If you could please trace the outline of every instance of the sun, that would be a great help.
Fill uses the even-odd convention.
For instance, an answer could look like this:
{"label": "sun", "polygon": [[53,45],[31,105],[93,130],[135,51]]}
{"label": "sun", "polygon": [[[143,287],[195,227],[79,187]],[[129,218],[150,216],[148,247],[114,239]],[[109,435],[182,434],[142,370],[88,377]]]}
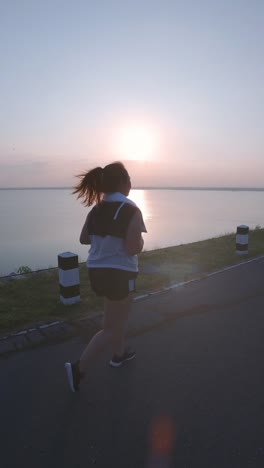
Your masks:
{"label": "sun", "polygon": [[143,161],[148,161],[153,159],[155,153],[156,145],[156,137],[154,132],[149,128],[145,126],[141,125],[129,125],[121,128],[118,133],[117,142],[117,152],[123,159]]}

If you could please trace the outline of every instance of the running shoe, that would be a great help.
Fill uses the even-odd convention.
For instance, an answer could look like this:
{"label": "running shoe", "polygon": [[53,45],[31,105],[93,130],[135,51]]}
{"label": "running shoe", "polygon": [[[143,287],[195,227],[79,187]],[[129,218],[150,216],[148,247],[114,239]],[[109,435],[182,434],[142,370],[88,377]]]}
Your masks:
{"label": "running shoe", "polygon": [[134,351],[130,350],[126,350],[123,354],[124,355],[120,356],[114,355],[109,363],[112,367],[117,367],[121,366],[124,362],[129,361],[135,358],[136,354]]}

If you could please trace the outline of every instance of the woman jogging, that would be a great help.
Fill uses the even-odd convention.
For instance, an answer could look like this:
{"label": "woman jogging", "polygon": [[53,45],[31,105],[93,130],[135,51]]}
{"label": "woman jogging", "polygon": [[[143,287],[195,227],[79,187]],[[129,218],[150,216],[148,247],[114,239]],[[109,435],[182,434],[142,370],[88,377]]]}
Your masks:
{"label": "woman jogging", "polygon": [[77,195],[77,199],[81,198],[86,207],[96,203],[89,213],[82,229],[80,237],[81,244],[91,244],[87,261],[90,282],[93,290],[98,296],[104,297],[104,316],[103,327],[91,340],[78,361],[74,363],[69,362],[65,363],[68,381],[72,392],[79,391],[80,382],[100,353],[110,347],[113,354],[109,364],[115,368],[135,357],[135,352],[127,348],[125,344],[125,334],[127,322],[132,300],[131,294],[135,289],[135,282],[138,272],[138,261],[137,254],[142,250],[144,243],[141,232],[147,232],[140,209],[128,197],[131,187],[130,177],[123,164],[118,161],[101,168],[97,167],[79,176],[80,180],[73,193]]}

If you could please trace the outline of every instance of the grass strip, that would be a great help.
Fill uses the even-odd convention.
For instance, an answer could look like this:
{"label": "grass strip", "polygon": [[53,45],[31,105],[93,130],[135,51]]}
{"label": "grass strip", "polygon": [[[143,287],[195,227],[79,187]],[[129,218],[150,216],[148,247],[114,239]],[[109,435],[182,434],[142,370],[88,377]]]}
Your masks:
{"label": "grass strip", "polygon": [[[2,335],[57,320],[71,321],[88,315],[102,309],[103,304],[102,299],[96,297],[90,287],[87,271],[85,264],[80,264],[80,286],[81,302],[70,306],[64,306],[59,299],[59,291],[58,270],[54,269],[22,275],[14,279],[0,278],[0,335]],[[198,242],[143,252],[139,256],[139,265],[140,273],[137,280],[137,294],[141,295],[145,293],[157,291],[172,284],[200,277],[228,266],[233,265],[264,254],[264,229],[257,228],[249,231],[249,250],[247,255],[240,256],[236,252],[236,234],[229,234]]]}

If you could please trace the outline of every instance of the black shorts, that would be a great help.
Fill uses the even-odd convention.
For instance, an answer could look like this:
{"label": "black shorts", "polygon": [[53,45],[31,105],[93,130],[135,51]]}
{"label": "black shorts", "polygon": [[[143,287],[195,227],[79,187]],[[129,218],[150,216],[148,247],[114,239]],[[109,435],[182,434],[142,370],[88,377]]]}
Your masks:
{"label": "black shorts", "polygon": [[93,290],[98,296],[102,296],[107,298],[111,300],[120,300],[124,299],[128,296],[130,292],[135,292],[135,280],[138,274],[137,272],[123,270],[111,268],[88,268],[90,282]]}

